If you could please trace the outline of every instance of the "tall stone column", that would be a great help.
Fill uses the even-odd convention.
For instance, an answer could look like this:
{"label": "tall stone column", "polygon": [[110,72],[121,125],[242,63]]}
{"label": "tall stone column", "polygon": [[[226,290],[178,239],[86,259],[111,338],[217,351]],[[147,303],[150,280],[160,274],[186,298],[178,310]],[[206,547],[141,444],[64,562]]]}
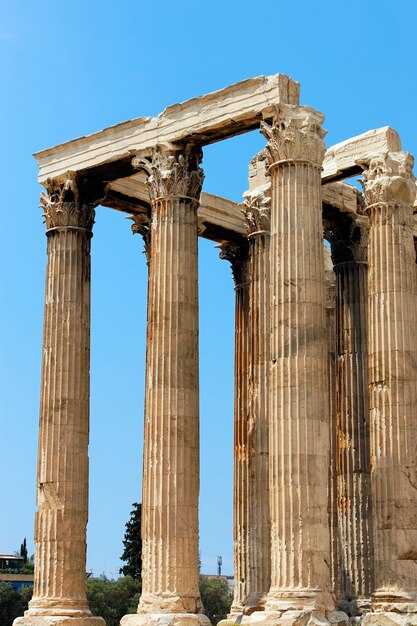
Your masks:
{"label": "tall stone column", "polygon": [[268,141],[267,147],[272,189],[271,214],[271,329],[269,423],[271,542],[271,586],[265,610],[275,613],[276,619],[292,623],[300,619],[300,611],[309,614],[334,608],[330,590],[330,542],[328,516],[329,418],[327,334],[326,330],[321,187],[321,167],[325,151],[322,114],[308,107],[279,105],[271,125],[263,122],[262,129]]}
{"label": "tall stone column", "polygon": [[269,452],[268,393],[270,336],[269,271],[270,229],[270,191],[263,186],[245,193],[246,203],[244,210],[246,224],[248,229],[249,259],[248,273],[249,277],[248,360],[247,452],[248,490],[247,496],[248,522],[247,545],[247,586],[244,610],[245,614],[264,609],[265,601],[270,585],[270,558],[271,552],[270,539],[269,488]]}
{"label": "tall stone column", "polygon": [[234,472],[233,517],[234,561],[234,593],[230,619],[242,613],[248,591],[248,535],[249,529],[248,468],[248,363],[249,296],[248,273],[248,258],[246,242],[240,244],[227,242],[220,245],[220,258],[227,260],[231,263],[233,277],[235,285],[235,349],[234,372]]}
{"label": "tall stone column", "polygon": [[324,243],[324,272],[326,295],[326,315],[328,362],[329,413],[330,427],[330,458],[328,476],[328,509],[330,536],[331,589],[335,598],[339,596],[338,537],[337,490],[336,437],[336,292],[336,278],[331,257],[330,251]]}
{"label": "tall stone column", "polygon": [[36,551],[34,593],[24,617],[15,620],[15,625],[52,625],[67,624],[97,626],[105,625],[101,617],[92,617],[86,598],[86,529],[88,513],[89,373],[90,347],[90,242],[94,220],[94,206],[99,202],[90,196],[91,188],[73,174],[69,174],[65,180],[48,181],[41,202],[45,212],[48,257],[46,277],[37,482],[37,512],[35,518],[35,547]]}
{"label": "tall stone column", "polygon": [[385,621],[381,622],[381,615],[369,614],[364,621],[375,623],[417,623],[417,327],[417,286],[412,226],[415,191],[415,179],[412,173],[413,159],[409,153],[397,152],[372,159],[364,176],[363,184],[370,221],[368,260],[369,264],[369,397],[371,442],[371,478],[374,518],[375,588],[372,605],[376,612],[385,612]]}
{"label": "tall stone column", "polygon": [[373,565],[370,466],[370,453],[368,395],[367,299],[367,246],[368,226],[366,217],[353,218],[342,214],[334,225],[330,238],[336,278],[337,381],[336,388],[337,436],[337,497],[339,548],[339,575],[340,593],[339,606],[352,615],[357,615],[369,607],[373,581]]}
{"label": "tall stone column", "polygon": [[152,624],[163,618],[164,623],[209,624],[208,619],[200,613],[203,609],[198,590],[198,507],[199,485],[198,272],[197,211],[204,173],[200,167],[201,150],[191,145],[154,148],[152,160],[134,158],[133,165],[147,171],[151,204],[146,371],[142,522],[142,592],[137,615],[127,615],[122,618],[122,625]]}

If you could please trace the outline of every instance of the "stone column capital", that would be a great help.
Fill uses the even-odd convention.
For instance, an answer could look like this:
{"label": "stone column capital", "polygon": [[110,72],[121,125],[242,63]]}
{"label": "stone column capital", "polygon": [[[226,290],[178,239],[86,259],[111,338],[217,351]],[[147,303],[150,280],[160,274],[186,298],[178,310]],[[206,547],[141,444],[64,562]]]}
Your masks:
{"label": "stone column capital", "polygon": [[271,195],[271,186],[269,182],[252,190],[246,191],[243,195],[245,202],[242,209],[245,218],[245,222],[248,230],[248,238],[260,234],[270,234]]}
{"label": "stone column capital", "polygon": [[414,162],[413,156],[407,152],[392,152],[374,157],[370,161],[368,169],[365,169],[363,178],[361,181],[368,207],[368,212],[374,208],[382,204],[391,204],[394,206],[400,204],[412,205],[416,196],[416,180],[412,170]]}
{"label": "stone column capital", "polygon": [[318,166],[322,165],[326,149],[323,139],[326,132],[321,126],[324,120],[323,114],[309,107],[282,104],[277,107],[271,124],[265,121],[261,122],[261,131],[268,142],[266,149],[270,169],[279,163],[288,161],[305,162]]}
{"label": "stone column capital", "polygon": [[40,203],[45,220],[47,231],[58,228],[77,228],[91,231],[94,223],[95,213],[94,209],[100,202],[104,196],[104,192],[100,185],[92,182],[74,172],[68,172],[64,177],[57,179],[47,179],[44,184],[45,191],[41,193]]}
{"label": "stone column capital", "polygon": [[231,265],[233,278],[235,283],[235,287],[238,288],[246,284],[248,280],[247,271],[247,265],[248,253],[247,246],[242,244],[231,242],[223,242],[217,246],[220,250],[219,257],[220,259],[229,261]]}
{"label": "stone column capital", "polygon": [[144,169],[148,175],[147,184],[152,204],[161,199],[176,197],[192,200],[198,203],[201,193],[204,175],[203,169],[199,166],[202,160],[202,150],[200,146],[188,143],[183,145],[163,144],[157,145],[153,150],[150,158],[138,155],[132,159],[132,166],[136,169]]}
{"label": "stone column capital", "polygon": [[351,217],[345,214],[340,214],[340,220],[325,220],[324,225],[324,234],[331,246],[331,255],[334,266],[350,263],[367,263],[368,234],[369,228],[368,218],[360,216],[356,217]]}
{"label": "stone column capital", "polygon": [[128,219],[133,221],[131,228],[133,234],[139,234],[142,236],[144,243],[144,250],[148,265],[150,261],[151,230],[151,223],[150,216],[146,213],[139,213],[128,217]]}

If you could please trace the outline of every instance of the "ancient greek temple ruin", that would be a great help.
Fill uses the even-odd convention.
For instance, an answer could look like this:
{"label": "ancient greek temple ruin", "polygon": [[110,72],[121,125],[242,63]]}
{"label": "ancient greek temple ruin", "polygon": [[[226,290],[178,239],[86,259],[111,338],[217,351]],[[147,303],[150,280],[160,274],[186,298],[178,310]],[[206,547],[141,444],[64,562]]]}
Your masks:
{"label": "ancient greek temple ruin", "polygon": [[[172,106],[156,117],[138,118],[37,153],[47,239],[47,260],[35,532],[36,556],[34,596],[24,617],[17,618],[15,626],[103,626],[103,619],[91,615],[86,597],[85,583],[88,483],[90,286],[90,247],[96,207],[108,207],[131,215],[133,231],[143,236],[149,270],[143,482],[143,588],[137,614],[122,617],[122,626],[208,626],[198,589],[199,404],[198,355],[198,235],[218,243],[221,258],[231,261],[236,297],[235,354],[234,530],[235,592],[229,622],[266,626],[345,625],[350,620],[376,626],[417,625],[417,282],[414,211],[416,194],[412,155],[402,150],[399,135],[389,127],[375,129],[326,149],[322,113],[299,103],[299,84],[281,74],[247,80],[216,92]],[[249,183],[242,205],[203,192],[203,146],[258,128],[265,136],[265,148],[250,162]],[[343,181],[360,174],[363,191]]]}

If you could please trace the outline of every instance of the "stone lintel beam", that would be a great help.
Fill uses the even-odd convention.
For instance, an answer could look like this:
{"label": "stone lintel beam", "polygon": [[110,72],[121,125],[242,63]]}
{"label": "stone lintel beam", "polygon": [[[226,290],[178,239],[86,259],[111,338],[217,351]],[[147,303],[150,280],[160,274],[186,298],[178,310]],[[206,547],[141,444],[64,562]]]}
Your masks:
{"label": "stone lintel beam", "polygon": [[323,210],[326,205],[337,209],[341,212],[354,215],[361,211],[362,195],[360,191],[355,187],[343,182],[332,182],[334,183],[322,184],[322,196]]}
{"label": "stone lintel beam", "polygon": [[[198,209],[199,233],[201,237],[220,243],[225,241],[238,242],[247,235],[247,231],[241,205],[225,198],[216,195],[203,192],[200,199],[200,205]],[[149,208],[149,199],[145,181],[142,174],[136,174],[132,177],[117,180],[107,186],[106,199],[100,204],[130,214],[136,214],[144,212]],[[345,183],[339,183],[322,184],[322,194],[323,206],[327,205],[347,213],[356,214],[361,194],[356,188]],[[267,194],[270,190],[269,177],[263,179],[264,183],[244,194],[255,194],[257,189],[265,189]]]}
{"label": "stone lintel beam", "polygon": [[373,156],[391,151],[401,151],[401,142],[398,133],[390,127],[386,126],[381,128],[372,130],[339,143],[329,148],[326,153],[323,164],[322,181],[327,182],[339,180],[353,176],[361,173],[363,169],[370,161]]}
{"label": "stone lintel beam", "polygon": [[202,192],[200,200],[200,205],[198,211],[199,235],[204,238],[218,242],[228,241],[238,243],[247,236],[247,230],[242,212],[242,205],[212,194]]}
{"label": "stone lintel beam", "polygon": [[170,106],[156,117],[141,117],[115,125],[93,134],[79,138],[39,152],[34,155],[39,165],[39,183],[50,177],[54,178],[68,171],[93,171],[97,177],[107,181],[133,174],[131,158],[135,153],[150,151],[156,144],[178,142],[191,142],[206,145],[259,127],[261,119],[272,115],[273,108],[280,103],[299,104],[299,84],[282,73],[270,76],[261,76],[245,80],[217,91]]}

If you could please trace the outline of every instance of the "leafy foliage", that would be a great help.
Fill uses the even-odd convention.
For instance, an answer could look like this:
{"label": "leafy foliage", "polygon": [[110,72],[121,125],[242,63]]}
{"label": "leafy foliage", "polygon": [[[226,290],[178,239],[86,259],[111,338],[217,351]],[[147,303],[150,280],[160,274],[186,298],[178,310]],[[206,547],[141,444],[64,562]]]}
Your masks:
{"label": "leafy foliage", "polygon": [[207,616],[213,625],[217,624],[220,620],[225,619],[230,610],[232,599],[227,582],[224,578],[212,577],[201,575],[199,577],[199,586],[200,594],[205,610]]}
{"label": "leafy foliage", "polygon": [[123,615],[130,613],[136,613],[140,595],[140,582],[131,578],[130,576],[123,577],[117,580],[111,580],[102,575],[102,577],[88,579],[86,583],[88,603],[93,614],[104,618],[107,626],[119,626],[120,620]]}
{"label": "leafy foliage", "polygon": [[130,518],[126,525],[125,535],[123,540],[124,550],[120,560],[127,562],[119,571],[122,575],[129,576],[135,580],[141,580],[142,556],[141,523],[141,509],[142,505],[139,503],[133,503],[133,508],[130,514]]}
{"label": "leafy foliage", "polygon": [[12,626],[13,621],[16,617],[23,616],[24,611],[28,609],[28,603],[32,595],[33,588],[29,586],[24,587],[19,590],[14,590],[9,583],[0,582],[0,622],[1,626]]}
{"label": "leafy foliage", "polygon": [[33,574],[34,572],[34,563],[29,561],[25,563],[24,564],[19,573],[26,574]]}

